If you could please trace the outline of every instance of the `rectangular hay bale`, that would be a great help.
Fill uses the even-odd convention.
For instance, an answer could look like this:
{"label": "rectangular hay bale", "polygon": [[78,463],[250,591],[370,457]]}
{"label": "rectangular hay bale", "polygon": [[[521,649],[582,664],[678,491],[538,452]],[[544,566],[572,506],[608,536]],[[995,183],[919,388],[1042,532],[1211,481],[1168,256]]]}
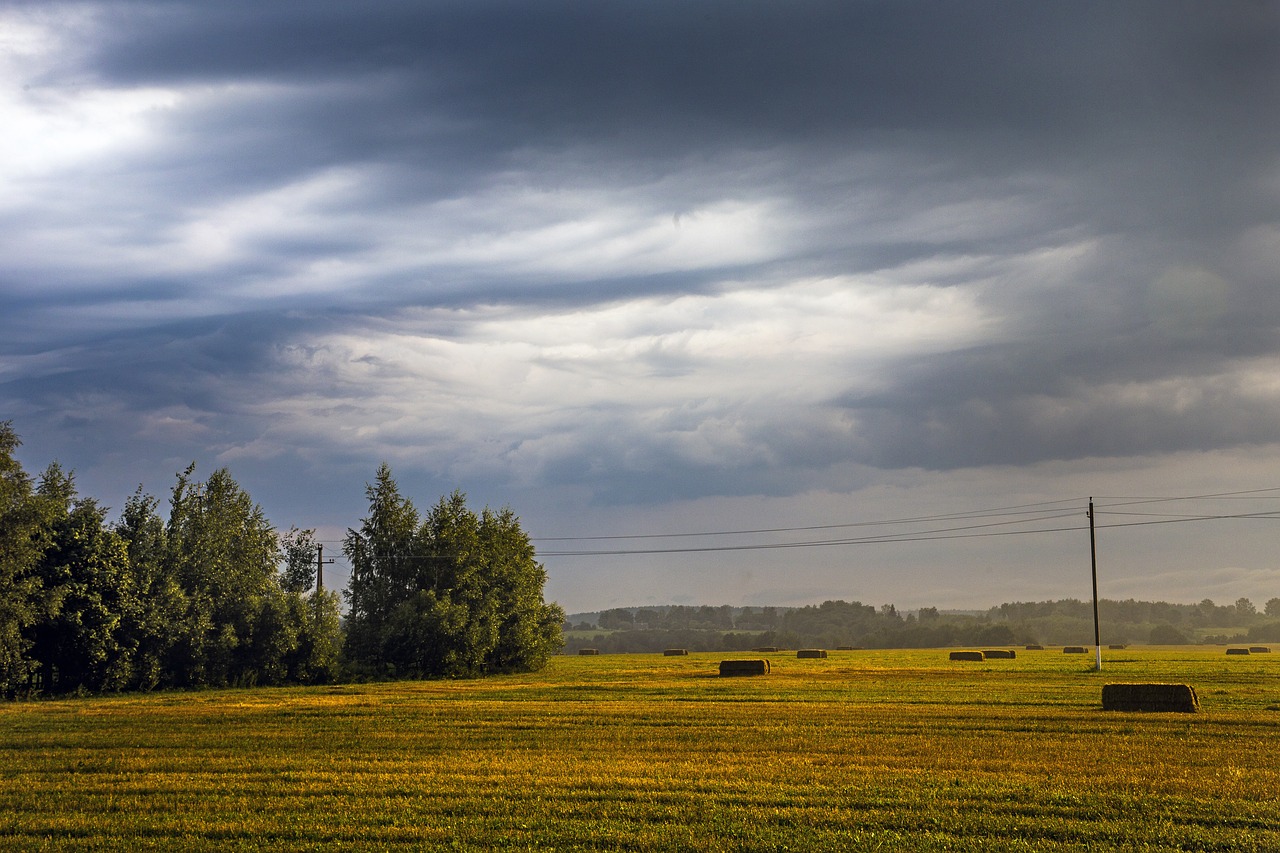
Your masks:
{"label": "rectangular hay bale", "polygon": [[948,658],[953,661],[981,661],[985,660],[985,654],[981,651],[951,651]]}
{"label": "rectangular hay bale", "polygon": [[1186,684],[1160,683],[1118,683],[1104,685],[1102,695],[1103,710],[1112,711],[1163,712],[1178,712],[1193,713],[1199,710],[1198,698],[1194,688]]}
{"label": "rectangular hay bale", "polygon": [[741,659],[737,660],[722,660],[719,665],[719,675],[724,676],[751,676],[768,674],[770,670],[770,661],[763,659]]}
{"label": "rectangular hay bale", "polygon": [[797,658],[816,659],[821,658],[825,658],[829,655],[825,649],[801,649],[797,651]]}
{"label": "rectangular hay bale", "polygon": [[1271,648],[1266,646],[1253,646],[1249,648],[1251,654],[1267,653],[1271,653]]}
{"label": "rectangular hay bale", "polygon": [[1067,654],[1083,654],[1087,653],[1088,649],[1082,646],[1067,646],[1063,648],[1063,652]]}
{"label": "rectangular hay bale", "polygon": [[988,659],[996,658],[997,659],[1012,659],[1016,658],[1016,653],[1014,650],[1004,649],[998,649],[996,650],[984,650],[983,654]]}
{"label": "rectangular hay bale", "polygon": [[1229,648],[1225,651],[1227,655],[1250,655],[1250,649],[1246,648]]}
{"label": "rectangular hay bale", "polygon": [[687,656],[689,652],[685,649],[672,648],[670,649],[665,649],[663,653],[666,656]]}
{"label": "rectangular hay bale", "polygon": [[594,648],[581,648],[578,653],[581,656],[588,656],[599,655],[599,650]]}
{"label": "rectangular hay bale", "polygon": [[1029,644],[1025,646],[1025,650],[1043,650],[1045,646],[1038,644]]}

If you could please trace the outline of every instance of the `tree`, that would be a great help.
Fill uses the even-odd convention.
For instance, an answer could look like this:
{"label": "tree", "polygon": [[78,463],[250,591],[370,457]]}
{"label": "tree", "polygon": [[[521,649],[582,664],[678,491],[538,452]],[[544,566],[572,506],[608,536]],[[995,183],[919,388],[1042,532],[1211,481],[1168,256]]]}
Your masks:
{"label": "tree", "polygon": [[374,484],[365,487],[370,509],[359,530],[349,530],[343,547],[354,568],[349,589],[347,655],[353,662],[379,673],[420,676],[462,676],[538,669],[562,644],[563,610],[542,600],[546,571],[536,561],[532,545],[511,509],[474,513],[460,490],[441,498],[423,519],[410,501],[401,495],[386,463],[379,467]]}
{"label": "tree", "polygon": [[139,489],[126,502],[114,530],[124,543],[136,596],[120,615],[122,640],[132,651],[133,688],[146,690],[183,683],[186,678],[174,669],[173,650],[183,632],[189,608],[188,598],[177,577],[169,553],[166,526],[158,511],[158,500]]}
{"label": "tree", "polygon": [[1150,634],[1150,643],[1154,645],[1184,645],[1191,642],[1186,635],[1173,626],[1166,623],[1157,625],[1152,628]]}
{"label": "tree", "polygon": [[317,550],[314,534],[315,530],[292,527],[289,532],[280,537],[284,564],[280,585],[288,592],[299,593],[307,592],[316,586]]}
{"label": "tree", "polygon": [[95,500],[76,496],[73,477],[54,463],[43,473],[37,494],[43,501],[51,536],[49,545],[37,565],[45,587],[46,603],[39,622],[32,628],[32,656],[41,667],[44,688],[53,692],[86,691],[117,691],[132,685],[133,650],[121,616],[137,607],[137,594],[126,541],[104,523],[106,512]]}
{"label": "tree", "polygon": [[306,595],[292,594],[289,598],[294,620],[298,627],[296,647],[287,658],[289,680],[308,684],[333,682],[338,678],[341,668],[342,635],[338,593],[315,590]]}
{"label": "tree", "polygon": [[317,549],[314,530],[293,528],[281,537],[281,551],[285,565],[279,582],[284,593],[283,604],[294,640],[288,652],[282,659],[287,680],[305,683],[326,683],[337,679],[340,669],[340,654],[342,646],[341,619],[337,594],[316,589]]}
{"label": "tree", "polygon": [[42,585],[36,571],[37,564],[48,544],[49,531],[43,523],[31,480],[14,456],[21,443],[9,420],[0,424],[0,695],[11,696],[28,689],[35,665],[28,655],[31,641],[26,632],[39,619]]}
{"label": "tree", "polygon": [[613,608],[601,611],[596,620],[601,629],[622,630],[634,627],[634,617],[632,611],[627,608]]}
{"label": "tree", "polygon": [[290,652],[288,630],[275,617],[280,609],[275,599],[280,590],[276,571],[280,557],[278,537],[262,512],[225,468],[214,471],[204,483],[193,480],[194,464],[180,474],[172,493],[170,517],[167,528],[168,557],[190,604],[180,642],[175,646],[183,658],[177,670],[188,685],[256,684],[260,679],[271,680],[280,670],[279,657]]}
{"label": "tree", "polygon": [[545,568],[535,560],[535,550],[511,509],[506,508],[494,513],[487,508],[481,514],[480,535],[481,543],[488,555],[488,583],[493,593],[498,641],[484,662],[485,671],[492,672],[536,671],[544,667],[550,656],[563,646],[563,638],[560,628],[566,614],[558,605],[545,603],[543,593],[546,580]]}
{"label": "tree", "polygon": [[1280,597],[1268,599],[1265,605],[1265,613],[1267,616],[1280,617]]}
{"label": "tree", "polygon": [[1241,597],[1235,603],[1235,609],[1238,615],[1245,617],[1251,617],[1257,614],[1256,608],[1249,598]]}
{"label": "tree", "polygon": [[383,636],[384,628],[393,611],[407,601],[420,586],[417,576],[417,541],[419,516],[411,501],[401,496],[387,464],[383,463],[377,471],[374,484],[365,486],[369,509],[359,531],[349,529],[343,547],[353,569],[346,593],[348,604],[348,629],[345,648],[350,659],[375,668],[385,667]]}

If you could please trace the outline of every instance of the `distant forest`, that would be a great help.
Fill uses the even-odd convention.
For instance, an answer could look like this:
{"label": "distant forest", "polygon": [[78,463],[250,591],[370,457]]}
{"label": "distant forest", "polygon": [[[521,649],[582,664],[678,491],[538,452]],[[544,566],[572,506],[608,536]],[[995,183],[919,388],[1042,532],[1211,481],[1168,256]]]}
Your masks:
{"label": "distant forest", "polygon": [[[615,609],[571,615],[565,623],[566,651],[572,654],[585,647],[607,652],[654,652],[679,647],[694,651],[732,651],[764,646],[783,648],[931,648],[1027,644],[1092,645],[1094,637],[1092,602],[1067,599],[1055,601],[1006,603],[982,612],[949,612],[930,607],[902,614],[894,605],[875,606],[838,600],[802,607],[665,606]],[[1098,605],[1102,644],[1174,645],[1198,643],[1280,642],[1280,598],[1271,598],[1261,611],[1248,599],[1242,598],[1231,604],[1219,605],[1208,599],[1196,604],[1101,599]]]}

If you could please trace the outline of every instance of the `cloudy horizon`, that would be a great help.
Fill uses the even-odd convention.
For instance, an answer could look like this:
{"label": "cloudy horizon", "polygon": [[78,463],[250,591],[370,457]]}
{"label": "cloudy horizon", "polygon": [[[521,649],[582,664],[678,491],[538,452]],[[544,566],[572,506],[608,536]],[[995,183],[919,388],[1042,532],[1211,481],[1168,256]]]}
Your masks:
{"label": "cloudy horizon", "polygon": [[[457,488],[479,505],[510,505],[549,556],[586,537],[787,529],[697,544],[803,542],[803,529],[1061,502],[1074,511],[1072,530],[1037,535],[732,551],[546,557],[549,596],[573,611],[662,603],[801,604],[832,598],[948,608],[1089,595],[1088,539],[1081,526],[1089,495],[1118,509],[1130,498],[1236,494],[1168,509],[1199,517],[1271,510],[1280,481],[1280,3],[606,2],[284,3],[94,0],[0,4],[0,420],[12,419],[29,472],[55,459],[75,471],[82,492],[117,508],[138,484],[163,498],[178,470],[228,468],[279,527],[317,527],[329,553],[365,513],[364,487],[384,460],[420,510]],[[1280,596],[1273,517],[1109,528],[1098,542],[1103,597],[1226,602]]]}

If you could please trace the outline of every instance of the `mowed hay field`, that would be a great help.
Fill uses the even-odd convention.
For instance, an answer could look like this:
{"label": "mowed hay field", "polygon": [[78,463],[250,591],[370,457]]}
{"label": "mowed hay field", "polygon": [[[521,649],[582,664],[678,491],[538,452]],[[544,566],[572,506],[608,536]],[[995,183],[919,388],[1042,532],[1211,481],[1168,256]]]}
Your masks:
{"label": "mowed hay field", "polygon": [[[797,659],[795,653],[563,656],[539,674],[478,680],[225,691],[0,704],[0,848],[21,850],[454,849],[839,851],[1136,850],[1280,851],[1280,654],[1227,657],[1222,648],[1109,650],[1102,673],[1093,672],[1093,657],[1019,649],[1016,660],[949,661],[947,651],[832,651],[826,659]],[[1185,682],[1197,688],[1202,710],[1199,714],[1103,712],[1102,684],[1145,681]],[[719,678],[720,659],[768,657],[770,675]]]}

